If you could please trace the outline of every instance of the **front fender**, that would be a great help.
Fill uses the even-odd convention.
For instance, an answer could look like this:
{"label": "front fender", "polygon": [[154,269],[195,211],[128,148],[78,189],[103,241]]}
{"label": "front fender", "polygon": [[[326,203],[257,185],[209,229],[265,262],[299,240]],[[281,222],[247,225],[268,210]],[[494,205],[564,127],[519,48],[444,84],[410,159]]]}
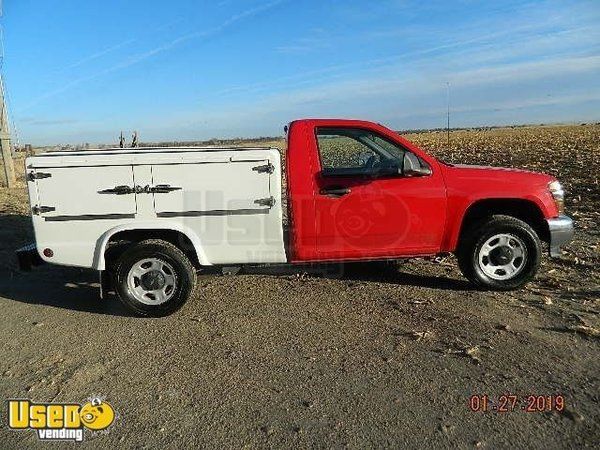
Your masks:
{"label": "front fender", "polygon": [[547,199],[545,195],[525,195],[518,197],[497,196],[490,193],[486,195],[478,196],[462,196],[450,197],[448,203],[448,211],[453,211],[448,216],[445,235],[441,251],[446,252],[453,252],[456,250],[465,220],[469,216],[472,209],[483,204],[489,203],[490,209],[490,213],[499,213],[511,215],[511,209],[505,205],[518,202],[528,204],[537,210],[540,217],[543,218],[553,217],[557,214],[556,207],[550,195],[549,194]]}

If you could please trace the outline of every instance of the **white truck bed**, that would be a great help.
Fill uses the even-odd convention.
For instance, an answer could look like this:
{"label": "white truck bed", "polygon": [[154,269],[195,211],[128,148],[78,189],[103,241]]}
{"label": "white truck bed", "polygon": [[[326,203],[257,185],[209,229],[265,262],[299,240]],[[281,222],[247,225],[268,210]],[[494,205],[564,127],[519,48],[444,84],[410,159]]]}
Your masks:
{"label": "white truck bed", "polygon": [[[286,262],[282,225],[282,198],[280,154],[276,148],[232,148],[194,147],[190,148],[155,148],[119,149],[48,153],[26,158],[30,201],[37,246],[41,258],[52,263],[104,270],[104,253],[108,242],[115,233],[133,229],[173,230],[184,234],[193,244],[201,265]],[[45,248],[52,250],[53,256],[48,257],[43,254]]]}

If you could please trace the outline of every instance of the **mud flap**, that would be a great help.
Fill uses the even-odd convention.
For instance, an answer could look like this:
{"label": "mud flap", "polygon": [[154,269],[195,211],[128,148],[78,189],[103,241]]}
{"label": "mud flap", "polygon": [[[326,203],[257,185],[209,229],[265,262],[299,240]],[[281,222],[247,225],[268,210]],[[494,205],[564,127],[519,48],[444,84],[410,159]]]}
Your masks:
{"label": "mud flap", "polygon": [[103,300],[107,297],[108,293],[112,290],[112,286],[110,272],[103,270],[105,271],[99,271],[99,286],[100,284],[99,293],[100,299]]}

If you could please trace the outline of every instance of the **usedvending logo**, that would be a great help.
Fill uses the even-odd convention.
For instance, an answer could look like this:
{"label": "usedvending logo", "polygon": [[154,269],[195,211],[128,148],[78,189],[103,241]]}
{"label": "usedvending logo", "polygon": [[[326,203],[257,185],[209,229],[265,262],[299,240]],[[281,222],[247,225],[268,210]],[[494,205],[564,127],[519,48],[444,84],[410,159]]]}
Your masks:
{"label": "usedvending logo", "polygon": [[115,420],[116,415],[113,407],[101,397],[95,396],[82,404],[72,403],[37,403],[24,399],[9,400],[8,417],[9,428],[15,430],[34,430],[40,440],[49,441],[74,441],[79,442],[83,441],[85,428],[92,433],[106,432]]}

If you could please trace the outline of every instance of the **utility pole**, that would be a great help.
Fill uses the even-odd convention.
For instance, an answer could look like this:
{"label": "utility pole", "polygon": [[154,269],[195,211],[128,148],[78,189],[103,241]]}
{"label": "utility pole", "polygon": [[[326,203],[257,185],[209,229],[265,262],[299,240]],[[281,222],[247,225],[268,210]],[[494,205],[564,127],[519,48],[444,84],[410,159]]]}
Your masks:
{"label": "utility pole", "polygon": [[450,146],[450,84],[451,83],[447,82],[447,143],[448,149]]}
{"label": "utility pole", "polygon": [[0,73],[0,144],[2,152],[2,155],[7,188],[12,188],[16,186],[16,181],[14,168],[14,164],[11,151],[10,128],[9,129],[8,117],[4,94],[4,82]]}
{"label": "utility pole", "polygon": [[[11,150],[10,129],[6,104],[4,84],[4,80],[1,71],[0,73],[0,144],[3,162],[6,184],[8,188],[12,188],[16,186],[16,181],[14,167],[14,163]],[[2,67],[4,54],[0,54],[0,70]],[[0,17],[2,17],[2,4],[0,0]],[[3,39],[2,35],[3,35],[1,28],[0,30],[0,39]],[[0,50],[3,49],[3,42],[0,42]]]}

